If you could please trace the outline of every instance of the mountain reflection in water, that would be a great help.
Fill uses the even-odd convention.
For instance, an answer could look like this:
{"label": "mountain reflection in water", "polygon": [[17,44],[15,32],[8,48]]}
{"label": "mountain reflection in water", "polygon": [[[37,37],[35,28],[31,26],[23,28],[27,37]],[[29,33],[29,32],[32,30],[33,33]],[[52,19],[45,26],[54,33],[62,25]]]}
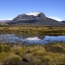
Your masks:
{"label": "mountain reflection in water", "polygon": [[44,35],[42,39],[36,36],[32,37],[28,37],[26,38],[20,37],[16,35],[12,34],[0,34],[0,42],[7,43],[23,43],[24,42],[33,44],[33,43],[37,44],[36,43],[44,44],[52,42],[65,42],[65,36],[45,36],[44,38]]}

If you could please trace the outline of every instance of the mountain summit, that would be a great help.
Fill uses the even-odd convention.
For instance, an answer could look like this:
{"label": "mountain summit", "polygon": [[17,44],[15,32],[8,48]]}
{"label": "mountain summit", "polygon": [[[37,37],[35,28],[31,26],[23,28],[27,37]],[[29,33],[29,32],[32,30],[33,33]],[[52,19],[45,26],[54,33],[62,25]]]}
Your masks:
{"label": "mountain summit", "polygon": [[27,13],[26,14],[26,15],[30,15],[37,16],[43,12],[29,12]]}

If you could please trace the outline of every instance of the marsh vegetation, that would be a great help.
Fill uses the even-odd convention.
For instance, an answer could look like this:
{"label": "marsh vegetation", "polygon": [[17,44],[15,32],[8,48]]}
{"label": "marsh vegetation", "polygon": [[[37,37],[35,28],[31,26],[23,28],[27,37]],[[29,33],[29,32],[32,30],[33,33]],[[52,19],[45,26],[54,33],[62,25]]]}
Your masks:
{"label": "marsh vegetation", "polygon": [[12,34],[25,35],[29,36],[33,35],[31,36],[38,35],[65,35],[65,27],[47,27],[49,26],[45,27],[41,26],[42,27],[34,26],[29,26],[31,27],[27,26],[19,26],[17,27],[13,26],[9,27],[11,26],[6,27],[8,26],[4,27],[0,27],[0,34],[8,34],[6,33]]}
{"label": "marsh vegetation", "polygon": [[30,45],[26,46],[28,45],[16,44],[6,44],[0,43],[0,65],[62,65],[60,64],[64,65],[65,63],[65,43],[51,43],[42,45],[38,44],[34,45]]}

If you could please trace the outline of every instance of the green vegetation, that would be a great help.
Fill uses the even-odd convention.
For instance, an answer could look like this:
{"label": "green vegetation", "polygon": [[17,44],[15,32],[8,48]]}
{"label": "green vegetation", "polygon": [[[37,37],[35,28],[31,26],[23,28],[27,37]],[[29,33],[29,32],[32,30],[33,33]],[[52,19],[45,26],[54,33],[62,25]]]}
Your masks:
{"label": "green vegetation", "polygon": [[51,43],[42,45],[38,44],[34,45],[29,45],[15,44],[6,44],[0,43],[0,65],[65,65],[65,43],[60,43],[62,42],[58,43]]}
{"label": "green vegetation", "polygon": [[31,36],[38,35],[64,35],[65,33],[65,27],[48,27],[50,26],[45,27],[41,26],[42,27],[35,26],[37,27],[33,26],[35,27],[31,26],[30,27],[28,26],[20,26],[22,27],[18,26],[18,27],[13,26],[9,27],[11,26],[7,27],[0,27],[0,34],[7,34],[7,33],[11,34],[24,35],[24,36],[27,35],[28,36],[33,35]]}

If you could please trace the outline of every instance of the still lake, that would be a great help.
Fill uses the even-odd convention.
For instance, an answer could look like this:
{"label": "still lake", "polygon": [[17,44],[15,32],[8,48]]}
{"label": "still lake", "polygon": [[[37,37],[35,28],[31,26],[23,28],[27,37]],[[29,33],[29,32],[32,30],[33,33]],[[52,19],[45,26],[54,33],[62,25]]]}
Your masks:
{"label": "still lake", "polygon": [[21,36],[23,35],[19,36],[12,34],[0,34],[0,42],[7,43],[28,43],[32,44],[35,43],[36,44],[37,43],[44,44],[52,42],[65,42],[65,36],[47,36],[49,35],[45,36],[44,35],[41,39],[39,36],[35,36],[25,37]]}

